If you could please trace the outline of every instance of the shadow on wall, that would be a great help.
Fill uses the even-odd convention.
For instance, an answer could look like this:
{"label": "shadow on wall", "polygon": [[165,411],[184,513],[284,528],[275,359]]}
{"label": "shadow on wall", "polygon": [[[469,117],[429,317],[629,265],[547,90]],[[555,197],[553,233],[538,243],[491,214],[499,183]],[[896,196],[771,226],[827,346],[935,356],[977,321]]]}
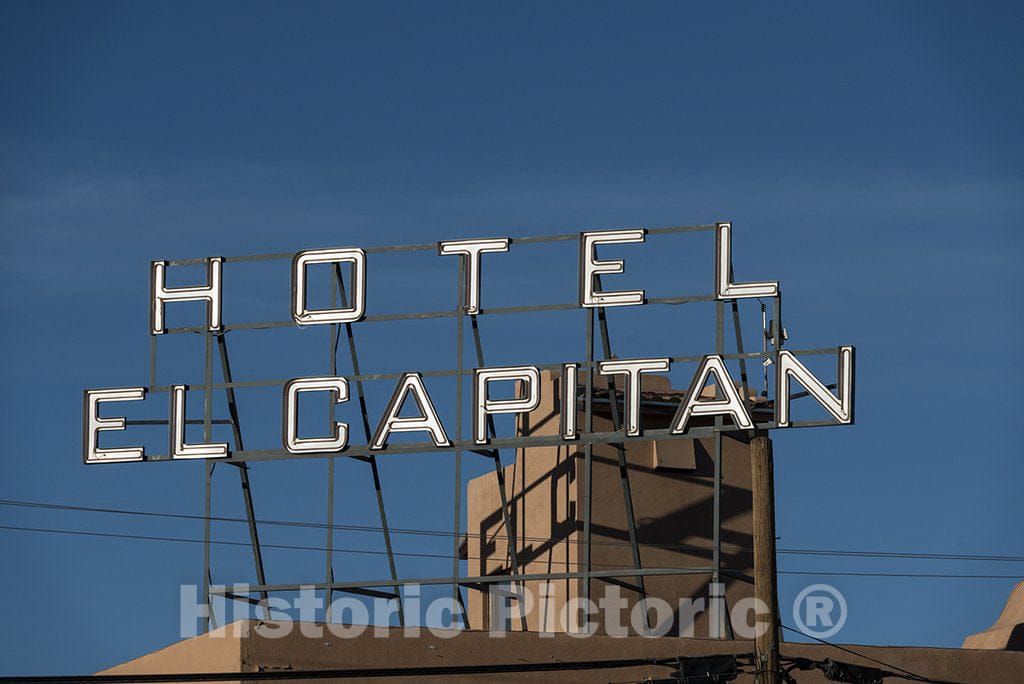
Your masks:
{"label": "shadow on wall", "polygon": [[[672,616],[651,614],[648,627],[672,635],[706,637],[729,636],[732,632],[727,620],[717,633],[706,611],[691,618],[679,612],[679,599],[691,599],[696,607],[707,604],[715,557],[715,437],[701,439],[627,443],[623,450],[616,445],[594,445],[592,457],[591,543],[590,568],[596,572],[635,568],[680,569],[680,574],[608,577],[591,579],[590,597],[595,600],[614,586],[628,602],[629,611],[643,597],[664,599],[672,609]],[[515,463],[470,481],[468,486],[466,559],[470,576],[513,575],[513,549],[520,574],[580,573],[585,566],[584,527],[584,447],[549,446],[517,450]],[[721,443],[720,534],[719,564],[727,608],[752,595],[752,528],[749,444],[727,435]],[[560,619],[563,606],[583,594],[583,580],[576,577],[523,582],[536,599],[526,610],[525,630],[566,632]],[[559,378],[548,372],[542,373],[541,405],[518,420],[518,435],[557,435],[560,429]],[[671,389],[667,378],[646,375],[641,414],[645,428],[666,428],[682,393]],[[486,584],[467,591],[467,610],[471,629],[488,628],[491,615]],[[593,428],[597,432],[613,431],[607,386],[596,377]],[[638,559],[634,559],[626,501],[632,502]],[[507,503],[508,533],[501,499],[502,483]],[[599,622],[597,631],[607,633],[615,626]],[[523,620],[516,618],[509,628],[524,629]],[[626,617],[629,633],[638,633]]]}

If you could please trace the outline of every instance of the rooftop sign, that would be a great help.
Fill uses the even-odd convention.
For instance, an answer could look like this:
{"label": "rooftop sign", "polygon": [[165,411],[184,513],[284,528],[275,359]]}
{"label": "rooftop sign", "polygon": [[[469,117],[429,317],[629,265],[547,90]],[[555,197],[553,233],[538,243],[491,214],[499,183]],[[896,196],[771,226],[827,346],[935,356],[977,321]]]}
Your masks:
{"label": "rooftop sign", "polygon": [[[854,347],[846,346],[793,352],[783,349],[783,336],[777,314],[771,352],[725,354],[723,349],[697,357],[662,357],[594,360],[592,315],[588,330],[591,351],[587,360],[550,365],[463,368],[460,336],[458,369],[430,374],[472,378],[471,435],[465,439],[441,419],[427,383],[428,374],[412,369],[389,376],[374,376],[394,381],[394,392],[380,416],[364,417],[367,426],[376,425],[363,443],[353,443],[349,424],[334,420],[315,436],[299,435],[299,396],[308,392],[327,393],[336,405],[362,398],[363,374],[296,377],[281,381],[281,449],[245,451],[237,431],[234,445],[209,440],[210,412],[206,412],[206,441],[189,443],[186,438],[186,406],[191,388],[181,383],[158,388],[152,369],[149,386],[85,390],[83,405],[83,461],[88,464],[159,460],[212,459],[252,460],[336,455],[370,455],[538,445],[610,443],[633,439],[680,439],[716,432],[852,423],[854,418]],[[364,249],[353,247],[301,251],[296,254],[152,262],[149,294],[149,335],[155,337],[176,332],[200,332],[222,344],[225,333],[233,329],[296,326],[357,326],[380,320],[475,316],[536,310],[598,309],[760,298],[773,299],[779,311],[781,298],[778,282],[733,282],[731,262],[732,224],[719,224],[673,228],[594,231],[565,236],[457,240],[405,247]],[[578,239],[578,298],[575,303],[488,309],[481,297],[481,263],[534,242]],[[623,259],[598,258],[598,248],[613,252],[616,245],[647,242],[662,234],[704,230],[715,232],[713,293],[649,299],[644,289],[615,289],[613,276],[625,273],[627,266]],[[368,252],[435,251],[437,258],[453,257],[453,275],[460,283],[460,303],[455,311],[367,316],[367,302],[373,300],[373,273],[366,263]],[[290,321],[230,325],[231,312],[223,307],[222,285],[234,260],[291,259]],[[144,401],[149,394],[164,391],[168,394],[167,453],[150,455],[143,446],[105,447],[100,444],[101,432],[124,430],[130,423],[126,417],[100,417],[100,403]],[[551,437],[498,437],[488,430],[489,415],[527,413],[540,405],[540,372],[545,369],[561,374],[561,435],[553,442]],[[682,396],[668,428],[653,430],[643,424],[640,399],[645,373],[668,372],[674,362],[697,363],[687,392]],[[615,433],[594,433],[577,416],[579,378],[586,377],[587,396],[593,392],[592,371],[621,380],[624,419]],[[774,365],[775,391],[772,416],[755,416],[745,382],[737,383],[727,366],[730,359],[762,361]],[[310,266],[328,264],[335,273],[342,301],[328,308],[313,308],[308,294]],[[791,381],[796,381],[831,417],[826,421],[795,421],[790,417]],[[168,329],[164,311],[183,302],[203,302],[206,308],[205,327]],[[838,357],[835,393],[803,364],[801,354],[827,354]],[[168,268],[205,263],[206,283],[185,287],[167,287]],[[389,437],[398,433],[417,433],[423,441],[389,446]],[[498,383],[514,383],[513,398],[495,399],[493,389]],[[226,362],[226,347],[221,346],[225,373],[223,390],[234,390]],[[717,389],[714,397],[702,396],[702,389],[712,380]],[[695,418],[715,418],[715,428],[697,425]],[[209,392],[213,385],[209,371],[204,389]],[[342,265],[350,275],[342,279]]]}

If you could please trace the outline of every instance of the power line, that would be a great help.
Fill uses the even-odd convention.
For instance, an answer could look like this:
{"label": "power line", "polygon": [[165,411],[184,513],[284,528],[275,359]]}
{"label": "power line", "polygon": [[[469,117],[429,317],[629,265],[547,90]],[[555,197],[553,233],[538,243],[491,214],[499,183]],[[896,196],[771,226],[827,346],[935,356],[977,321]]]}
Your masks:
{"label": "power line", "polygon": [[[788,555],[854,557],[999,562],[1024,562],[1024,556],[906,552],[794,548],[790,549],[779,549],[778,553]],[[164,518],[204,521],[206,516],[196,514],[170,513],[103,507],[96,507],[5,499],[0,499],[0,505],[5,506]],[[384,528],[377,526],[348,524],[342,523],[332,524],[302,521],[260,520],[254,522],[262,525],[306,528],[327,530],[331,529],[361,532],[382,532]],[[388,528],[392,534],[451,537],[462,535],[448,530],[433,530],[414,528]],[[645,543],[639,545],[670,550],[711,551],[711,546]],[[210,520],[214,522],[249,523],[247,518],[211,516]],[[628,546],[628,542],[609,540],[594,540],[593,545]],[[551,541],[547,538],[524,536],[517,536],[522,541]],[[751,552],[751,547],[723,544],[723,546],[733,546],[735,551]],[[503,535],[492,535],[489,539],[508,539]],[[584,543],[577,540],[565,540],[566,543]]]}
{"label": "power line", "polygon": [[[58,534],[131,540],[181,543],[204,544],[204,540],[200,539],[92,531],[0,525],[0,530]],[[778,571],[778,574],[792,575],[887,577],[965,579],[1022,579],[1019,575],[983,575],[924,573],[856,572]],[[263,543],[261,547],[289,550],[296,550],[326,552],[328,548],[316,546],[275,544]],[[331,553],[340,553],[370,555],[387,555],[387,551],[333,547]],[[417,557],[450,560],[451,555],[419,552],[393,552],[397,556]],[[215,540],[211,539],[210,543],[216,545],[248,547],[251,543],[226,540]],[[617,565],[595,563],[594,565],[612,568]],[[566,561],[556,561],[569,566],[579,564]]]}
{"label": "power line", "polygon": [[844,652],[851,654],[885,667],[890,668],[914,680],[931,684],[960,684],[956,682],[943,681],[927,678],[892,664],[856,651],[847,647],[833,643],[813,635],[809,634],[788,626],[780,622],[781,627],[786,630],[811,638],[823,644]]}
{"label": "power line", "polygon": [[280,670],[249,672],[234,672],[159,674],[105,674],[86,676],[54,676],[0,677],[0,683],[43,684],[71,684],[85,681],[98,684],[143,684],[183,682],[264,681],[426,676],[431,677],[485,674],[597,670],[654,666],[675,667],[678,658],[643,658],[629,659],[496,664],[334,669],[314,670]]}
{"label": "power line", "polygon": [[[481,674],[487,672],[541,671],[532,669],[533,664],[523,665],[526,669],[507,669],[503,666],[486,666],[493,669],[479,669],[483,666],[455,666],[444,672],[434,672],[432,668],[415,668],[319,671],[303,673],[304,677],[330,678],[457,674]],[[202,539],[5,525],[0,525],[0,530],[177,543],[205,544]],[[830,555],[860,557],[934,558],[968,560],[1020,561],[1024,558],[1011,556],[989,556],[958,554],[929,554],[851,551],[829,551],[810,549],[795,549],[788,551],[799,555]],[[934,573],[779,571],[781,575],[930,578],[955,579],[1021,579],[1014,575],[981,575]],[[204,516],[90,507],[9,500],[0,500],[0,505],[132,515],[205,520]],[[935,682],[902,668],[792,628],[782,624],[782,628],[809,637],[826,645],[892,669],[918,681]],[[601,669],[626,665],[603,664],[623,661],[582,661],[578,663],[558,663],[555,669]],[[267,548],[327,552],[326,547],[282,544],[262,544]],[[57,684],[78,680],[74,677],[31,677],[17,680]],[[259,521],[265,524],[321,528],[327,528],[326,524],[287,521]],[[334,548],[332,552],[373,555],[387,555],[384,551],[366,549]],[[157,675],[152,681],[214,681],[222,677],[191,679],[174,676]],[[412,552],[399,552],[394,555],[402,556],[450,559],[450,555]],[[450,532],[408,529],[405,533],[437,536],[452,536]],[[247,547],[250,543],[227,540],[210,540],[210,544]],[[230,522],[249,522],[241,518],[210,518]],[[379,531],[369,526],[351,526],[363,531]],[[288,677],[254,677],[253,680],[294,678]],[[113,682],[129,681],[115,677],[103,680]],[[667,664],[648,660],[639,664]],[[238,673],[231,673],[231,679],[239,680]],[[137,674],[130,681],[142,681]],[[9,681],[7,677],[0,677],[0,682]],[[957,684],[942,682],[938,684]]]}
{"label": "power line", "polygon": [[[0,530],[59,534],[144,541],[204,544],[205,540],[201,539],[120,533],[17,526],[0,525]],[[327,551],[326,547],[261,543],[261,547],[289,550],[302,550],[323,552]],[[374,555],[386,555],[386,551],[381,551],[369,549],[350,549],[335,547],[331,552]],[[209,543],[217,545],[249,547],[251,543],[226,540],[215,540],[211,539]],[[448,555],[411,552],[395,553],[395,555],[420,556],[449,559]]]}
{"label": "power line", "polygon": [[781,549],[777,552],[789,555],[828,556],[870,557],[905,559],[923,559],[1007,562],[1024,562],[1024,556],[930,553],[908,552],[894,552],[843,550],[795,549]]}
{"label": "power line", "polygon": [[[655,681],[678,681],[684,669],[698,673],[703,682],[712,662],[725,659],[731,662],[736,674],[743,671],[735,669],[741,661],[753,661],[754,653],[717,656],[702,656],[659,658],[644,658],[526,663],[508,663],[401,667],[235,672],[126,674],[102,674],[85,677],[80,675],[0,676],[0,683],[41,684],[70,684],[88,680],[100,684],[148,684],[184,682],[263,681],[326,679],[464,676],[475,675],[602,670],[642,667],[659,667],[676,668],[670,678]],[[924,677],[845,648],[824,642],[839,649],[893,669],[878,674],[934,684],[959,684]],[[848,664],[835,661],[816,661],[800,658],[788,658],[795,663],[809,665]]]}
{"label": "power line", "polygon": [[818,576],[852,576],[875,577],[883,577],[932,578],[959,579],[1024,579],[1024,574],[1018,575],[989,575],[967,574],[931,573],[904,573],[877,571],[865,571],[861,572],[855,571],[846,572],[824,571],[777,571],[777,574]]}
{"label": "power line", "polygon": [[[643,659],[487,665],[463,665],[434,667],[293,671],[246,673],[212,673],[185,675],[158,674],[150,675],[100,675],[89,678],[103,684],[140,683],[149,682],[259,681],[317,678],[324,679],[362,677],[432,676],[551,671],[611,669],[651,665],[674,666],[678,660],[672,658],[660,659]],[[195,539],[72,530],[62,530],[0,525],[0,529],[18,531],[65,534],[138,540],[204,544],[203,540]],[[927,678],[892,664],[800,631],[780,623],[782,628],[811,638],[823,644],[889,668],[912,680],[937,684],[959,684]],[[1012,576],[943,575],[934,574],[805,572],[791,571],[778,574],[840,575],[903,577],[928,577],[1017,579]],[[35,676],[31,677],[0,677],[0,683],[19,681],[35,684],[62,684],[80,681],[79,676]],[[265,544],[269,548],[278,548],[327,551],[317,547]],[[335,549],[334,552],[385,554],[379,551]],[[210,540],[212,544],[248,546],[245,542]],[[401,555],[424,555],[420,554],[396,554]]]}
{"label": "power line", "polygon": [[[205,521],[205,515],[177,513],[166,513],[128,509],[106,508],[0,499],[0,505],[20,507],[151,517]],[[305,528],[323,530],[337,530],[380,533],[385,528],[378,526],[338,523],[332,524],[302,521],[287,521],[259,519],[253,521],[261,525]],[[414,528],[397,528],[389,526],[388,531],[392,534],[447,537],[462,536],[462,534],[447,530],[433,530]],[[641,543],[641,545],[660,548],[710,552],[714,549],[710,546],[672,544]],[[248,523],[249,519],[243,518],[216,516],[210,516],[210,520],[214,522]],[[606,545],[625,546],[629,543],[612,540],[593,540],[593,545]],[[517,539],[524,541],[551,541],[546,537],[518,536]],[[497,534],[488,537],[494,540],[507,540],[508,536]],[[565,543],[580,544],[584,542],[566,539]],[[752,551],[748,548],[738,547],[737,550]]]}
{"label": "power line", "polygon": [[[204,539],[121,533],[18,526],[0,525],[0,530],[58,534],[143,541],[206,544]],[[328,548],[320,546],[261,543],[260,547],[288,550],[327,552]],[[334,553],[387,556],[387,552],[379,550],[332,547],[330,552]],[[393,555],[436,559],[451,560],[451,554],[444,554],[420,552],[394,552]],[[216,545],[250,547],[250,542],[211,539],[210,543]],[[567,565],[580,565],[569,561],[551,561]],[[614,566],[596,563],[596,565]],[[476,561],[481,558],[473,557]]]}

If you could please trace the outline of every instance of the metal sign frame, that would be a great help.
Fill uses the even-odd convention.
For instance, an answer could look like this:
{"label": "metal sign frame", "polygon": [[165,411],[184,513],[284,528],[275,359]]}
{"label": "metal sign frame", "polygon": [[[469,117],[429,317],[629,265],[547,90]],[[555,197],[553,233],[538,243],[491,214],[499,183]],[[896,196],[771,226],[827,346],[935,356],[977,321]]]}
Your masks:
{"label": "metal sign frame", "polygon": [[[748,581],[752,579],[721,567],[720,515],[722,434],[743,438],[779,427],[812,427],[853,423],[852,346],[783,351],[782,298],[777,283],[733,284],[730,252],[731,223],[500,239],[364,248],[363,254],[429,252],[460,257],[456,306],[448,310],[362,316],[358,300],[350,304],[347,290],[366,286],[354,273],[347,289],[340,263],[353,257],[347,254],[284,253],[153,262],[149,383],[142,393],[185,394],[181,385],[156,385],[158,334],[199,334],[204,338],[204,370],[202,384],[192,386],[203,394],[203,417],[201,421],[205,446],[211,446],[213,424],[231,425],[233,445],[228,458],[193,457],[206,459],[204,485],[203,604],[215,595],[260,606],[269,619],[268,594],[310,588],[324,591],[328,607],[334,591],[396,600],[400,624],[406,624],[401,588],[408,585],[451,585],[454,597],[463,607],[462,621],[468,626],[461,588],[484,590],[495,583],[515,585],[532,580],[581,580],[582,599],[589,599],[591,580],[613,581],[632,577],[640,597],[645,596],[644,576],[702,574],[716,582],[723,576]],[[355,310],[354,321],[323,323],[328,329],[327,374],[337,377],[339,348],[344,337],[353,372],[345,378],[358,403],[365,443],[349,446],[342,452],[295,452],[284,449],[245,449],[235,394],[235,388],[286,386],[297,379],[233,380],[227,337],[238,331],[294,327],[297,319],[223,324],[219,306],[207,305],[207,325],[163,329],[163,302],[202,299],[204,287],[165,289],[163,279],[169,267],[206,264],[209,285],[218,284],[225,264],[296,259],[308,254],[307,263],[332,263],[331,308]],[[781,356],[848,355],[849,415],[825,420],[784,420],[755,413],[751,430],[740,430],[717,414],[712,425],[689,427],[684,433],[667,429],[624,429],[614,374],[607,378],[613,431],[594,433],[594,375],[602,361],[613,360],[606,307],[618,305],[675,305],[713,301],[715,308],[715,358],[738,361],[745,408],[751,405],[746,361],[773,362],[779,369]],[[476,369],[486,366],[479,319],[494,316],[582,309],[583,358],[574,362],[533,366],[541,370],[585,372],[585,384],[572,415],[582,402],[582,428],[569,438],[562,429],[559,435],[496,438],[492,416],[487,414],[488,438],[485,446],[464,435],[464,381],[476,372],[466,364],[466,322],[471,330]],[[579,241],[581,253],[580,272],[600,286],[601,273],[622,273],[621,261],[594,262],[589,236],[607,234],[609,243],[640,242],[647,236],[716,231],[714,294],[635,299],[636,292],[598,293],[585,303],[582,288],[579,302],[489,308],[480,306],[478,271],[474,273],[472,259],[486,252],[546,242]],[[445,446],[430,442],[401,443],[372,449],[373,437],[363,383],[400,379],[404,373],[362,373],[353,324],[443,318],[456,319],[455,368],[421,372],[420,377],[456,377],[454,435]],[[625,456],[626,442],[681,439],[714,437],[712,565],[700,567],[642,567]],[[583,454],[582,557],[578,571],[522,574],[516,552],[517,540],[506,494],[500,450],[556,445],[581,448]],[[250,463],[293,458],[327,458],[326,563],[322,582],[267,583],[249,477]],[[452,570],[450,576],[407,578],[398,576],[377,458],[393,454],[454,452],[454,473]],[[333,562],[335,458],[354,458],[370,465],[390,577],[336,582]],[[459,546],[462,535],[462,455],[466,453],[492,460],[497,478],[511,571],[502,575],[461,576]],[[212,477],[218,465],[237,469],[245,506],[257,584],[247,586],[245,593],[212,583],[211,561]],[[611,445],[618,454],[633,567],[598,571],[590,567],[593,445]],[[743,346],[738,298],[771,298],[773,324],[764,350],[749,352]],[[145,424],[169,424],[174,440],[175,418],[164,421],[99,418],[86,390],[83,448],[96,447],[96,431]],[[787,399],[810,395],[820,401],[835,385],[807,387],[808,375],[793,374],[808,391],[790,396],[788,375],[784,372],[776,383],[776,396],[786,392]],[[213,419],[214,392],[224,390],[228,411],[227,419]],[[176,459],[173,445],[168,455],[129,454],[128,458],[109,457],[109,461]],[[727,306],[731,308],[735,351],[726,352]],[[665,357],[671,363],[704,362],[708,355]],[[223,382],[213,382],[215,357],[219,358]],[[601,299],[605,295],[625,295],[622,301]],[[335,404],[330,403],[330,420],[334,426]],[[600,356],[595,351],[595,337],[600,337]]]}

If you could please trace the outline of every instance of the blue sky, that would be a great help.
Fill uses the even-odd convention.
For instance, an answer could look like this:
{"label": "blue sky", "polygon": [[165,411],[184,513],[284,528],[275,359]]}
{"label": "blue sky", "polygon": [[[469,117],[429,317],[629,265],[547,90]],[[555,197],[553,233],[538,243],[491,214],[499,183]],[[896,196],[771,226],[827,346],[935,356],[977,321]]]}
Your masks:
{"label": "blue sky", "polygon": [[[858,421],[855,427],[792,431],[776,437],[778,528],[782,547],[1020,556],[1024,468],[1016,429],[1020,415],[1024,190],[1022,9],[1013,4],[889,3],[815,4],[543,3],[5,3],[0,9],[0,300],[5,457],[0,462],[0,497],[11,499],[195,514],[202,511],[200,464],[81,466],[81,389],[146,384],[146,291],[150,259],[294,251],[324,246],[404,244],[474,236],[523,236],[606,228],[735,222],[735,266],[741,279],[781,280],[792,347],[858,346]],[[178,584],[199,581],[200,546],[0,530],[6,620],[0,627],[7,673],[90,672],[176,641]],[[842,642],[952,646],[994,622],[1014,580],[828,576],[852,606]],[[322,460],[252,469],[261,518],[321,520]],[[382,463],[394,525],[450,526],[450,511],[424,510],[420,491],[428,485],[439,501],[450,494],[450,460]],[[0,507],[0,524],[199,538],[200,523]],[[782,556],[783,571],[1021,575],[1023,564]],[[399,333],[366,332],[364,371],[450,363],[451,324],[423,325],[414,333],[431,342],[394,349]],[[324,337],[289,331],[239,344],[239,374],[258,379],[301,371],[307,348],[327,352]],[[381,310],[413,310],[454,287],[449,261],[402,263],[376,296]],[[553,253],[511,269],[496,265],[488,296],[512,298],[512,284],[541,301],[574,288],[575,265]],[[632,276],[670,272],[678,256],[683,284],[710,267],[710,243],[694,242],[667,252],[630,248]],[[490,334],[495,360],[532,349],[556,362],[580,326],[576,318],[550,337]],[[340,480],[353,487],[338,520],[373,524],[364,466],[339,461]],[[164,382],[197,378],[196,341],[170,342]],[[288,294],[254,270],[254,291],[236,301],[256,319]],[[320,554],[268,552],[272,573],[323,575]],[[619,356],[657,353],[623,313],[611,318]],[[690,326],[687,310],[665,332],[699,352],[711,351],[709,330]],[[250,572],[244,552],[215,551],[215,570],[230,579]],[[379,557],[339,558],[339,573],[383,575]],[[266,530],[267,542],[318,544],[323,538]],[[782,606],[814,577],[782,575]],[[222,514],[238,514],[236,484],[224,480]],[[398,567],[406,576],[444,571],[408,557]],[[57,648],[49,628],[58,619],[75,638]],[[380,540],[339,534],[337,544],[370,548]],[[237,527],[214,528],[225,539],[243,538]],[[432,542],[409,538],[406,549],[427,550]]]}

